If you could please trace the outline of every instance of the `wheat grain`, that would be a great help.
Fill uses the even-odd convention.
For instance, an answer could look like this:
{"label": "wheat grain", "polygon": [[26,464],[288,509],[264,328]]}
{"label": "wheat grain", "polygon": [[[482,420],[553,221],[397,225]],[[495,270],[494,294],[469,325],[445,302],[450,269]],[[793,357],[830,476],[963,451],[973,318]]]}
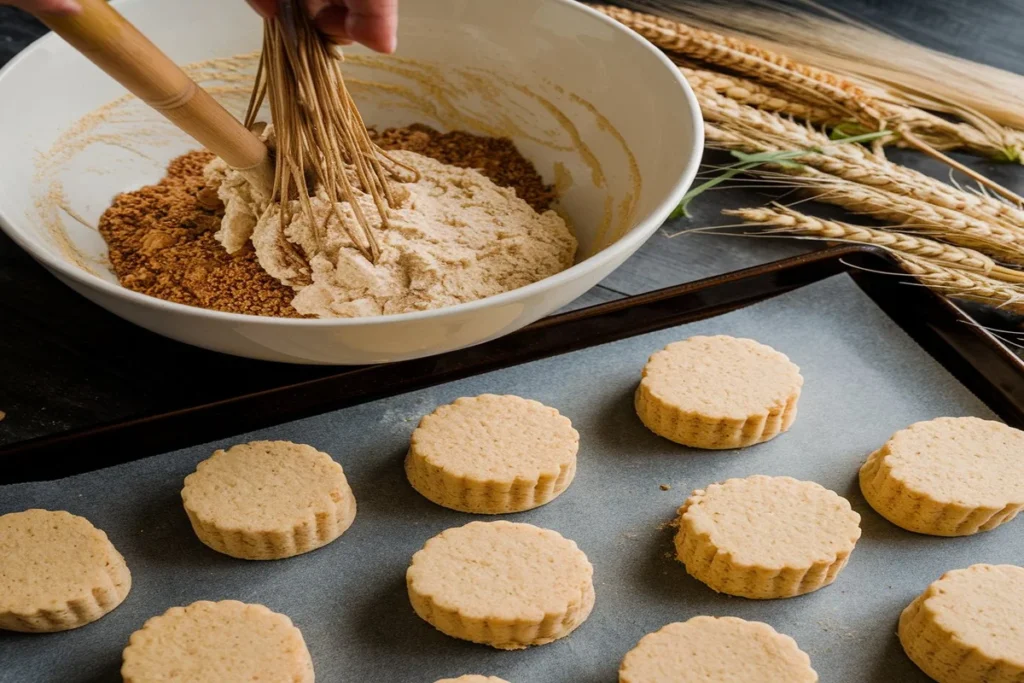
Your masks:
{"label": "wheat grain", "polygon": [[713,123],[705,123],[705,141],[706,145],[713,148],[735,150],[751,153],[759,151],[768,151],[749,141],[745,137],[733,132],[725,130]]}

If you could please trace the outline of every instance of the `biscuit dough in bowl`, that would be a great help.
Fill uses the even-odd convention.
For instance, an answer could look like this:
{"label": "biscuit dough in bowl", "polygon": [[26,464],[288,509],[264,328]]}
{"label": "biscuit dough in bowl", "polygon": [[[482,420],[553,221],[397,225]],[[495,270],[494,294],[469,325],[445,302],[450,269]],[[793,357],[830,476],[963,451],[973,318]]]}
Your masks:
{"label": "biscuit dough in bowl", "polygon": [[[354,246],[323,191],[311,198],[316,221],[326,228],[326,241],[319,244],[314,230],[295,200],[283,230],[280,212],[268,208],[268,201],[219,158],[206,168],[206,178],[224,203],[225,216],[216,237],[229,252],[237,252],[251,239],[261,266],[274,278],[298,291],[291,305],[302,315],[324,318],[373,316],[419,311],[465,303],[522,287],[571,267],[578,243],[564,220],[553,210],[538,213],[511,189],[498,186],[478,171],[447,165],[414,152],[397,151],[391,157],[417,172],[418,179],[393,185],[400,206],[392,210],[387,230],[373,224],[383,251],[375,264],[368,261]],[[373,199],[367,193],[355,191],[366,216],[373,218]],[[355,221],[349,203],[337,203],[338,212],[347,221]]]}

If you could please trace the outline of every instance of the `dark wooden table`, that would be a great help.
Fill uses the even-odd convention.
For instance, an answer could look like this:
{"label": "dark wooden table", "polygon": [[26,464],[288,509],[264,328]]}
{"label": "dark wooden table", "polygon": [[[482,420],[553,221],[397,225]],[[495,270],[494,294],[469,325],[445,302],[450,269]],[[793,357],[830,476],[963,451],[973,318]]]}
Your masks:
{"label": "dark wooden table", "polygon": [[[0,233],[0,410],[7,413],[0,425],[0,445],[155,411],[183,407],[238,391],[255,390],[285,380],[295,381],[323,374],[323,369],[259,363],[197,350],[158,337],[119,320],[64,287]],[[693,205],[693,218],[667,225],[615,273],[572,305],[577,308],[746,267],[816,248],[809,242],[761,239],[732,239],[707,235],[669,236],[685,228],[720,223],[721,208],[763,205],[768,197],[751,191],[729,190],[707,194]],[[1020,70],[1024,64],[1024,8],[1015,0],[830,0],[826,3],[853,12],[927,45],[1010,70]],[[45,32],[41,25],[17,10],[0,6],[0,66]],[[1024,190],[1024,168],[981,163],[965,156],[965,160],[1018,191]],[[942,176],[944,169],[913,154],[894,154],[896,160]]]}

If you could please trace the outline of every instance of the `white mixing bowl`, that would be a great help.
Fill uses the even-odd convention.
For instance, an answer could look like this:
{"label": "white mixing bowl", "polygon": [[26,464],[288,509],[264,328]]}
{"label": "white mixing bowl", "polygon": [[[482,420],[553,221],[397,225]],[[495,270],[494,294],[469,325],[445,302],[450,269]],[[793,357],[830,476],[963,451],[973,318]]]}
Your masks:
{"label": "white mixing bowl", "polygon": [[[97,114],[89,114],[125,94],[121,88],[54,35],[42,38],[0,72],[0,227],[65,284],[111,312],[155,332],[197,346],[246,357],[296,363],[364,364],[422,357],[476,344],[510,333],[558,309],[591,288],[638,249],[677,205],[695,176],[703,143],[699,106],[675,67],[644,39],[573,0],[416,0],[403,3],[398,56],[383,59],[358,48],[347,50],[346,76],[368,123],[381,127],[421,122],[439,128],[509,136],[562,195],[559,210],[571,220],[581,245],[577,265],[557,275],[508,293],[444,309],[372,318],[329,320],[279,319],[221,313],[162,301],[120,287],[105,263],[105,245],[93,226],[116,193],[159,180],[169,159],[197,146],[132,100],[123,100]],[[179,64],[256,52],[262,39],[260,21],[242,0],[125,0],[114,5]],[[253,60],[249,58],[195,66],[195,77],[235,110],[242,106]]]}

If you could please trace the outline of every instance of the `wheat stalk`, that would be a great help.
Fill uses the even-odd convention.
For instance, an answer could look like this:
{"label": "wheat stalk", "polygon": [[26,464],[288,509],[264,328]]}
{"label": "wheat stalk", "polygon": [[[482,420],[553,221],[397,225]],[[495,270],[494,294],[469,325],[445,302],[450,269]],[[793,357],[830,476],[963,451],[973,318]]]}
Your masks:
{"label": "wheat stalk", "polygon": [[789,158],[803,166],[766,164],[768,173],[765,167],[751,168],[746,172],[764,175],[787,174],[786,184],[804,188],[818,200],[902,226],[907,230],[924,230],[941,236],[950,242],[982,251],[997,259],[1016,264],[1024,264],[1024,224],[986,216],[978,217],[930,200],[940,199],[948,203],[948,197],[961,193],[970,199],[975,197],[951,186],[935,187],[933,178],[925,183],[902,167],[873,158],[857,145],[836,143],[813,131],[765,112],[757,112],[757,120],[765,125],[751,125],[751,117],[731,111],[740,107],[729,104],[724,111],[705,107],[706,116],[720,118],[720,123],[707,125],[706,135],[709,145],[755,153],[799,149],[809,151]]}
{"label": "wheat stalk", "polygon": [[793,168],[779,167],[767,172],[761,169],[749,169],[749,173],[773,176],[783,173],[788,176],[787,184],[802,188],[811,196],[819,201],[841,207],[851,212],[866,215],[913,232],[925,231],[955,245],[972,248],[1002,261],[1024,266],[1024,229],[1008,227],[995,223],[978,220],[955,211],[927,203],[909,196],[894,194],[825,174],[812,168]]}
{"label": "wheat stalk", "polygon": [[742,105],[726,97],[705,90],[697,93],[704,117],[709,123],[706,140],[712,145],[749,152],[788,150],[815,150],[800,157],[798,161],[822,172],[897,195],[909,197],[989,223],[1016,230],[1024,229],[1024,211],[993,196],[968,192],[921,173],[878,158],[860,145],[836,143],[821,133],[790,120],[756,108]]}
{"label": "wheat stalk", "polygon": [[1024,273],[997,265],[984,255],[969,249],[958,248],[932,240],[808,216],[785,207],[776,206],[768,208],[742,209],[723,212],[742,218],[746,224],[770,227],[771,231],[806,236],[816,239],[863,243],[881,247],[893,253],[908,272],[924,284],[948,295],[1009,308],[1016,311],[1024,311],[1024,289],[1016,285],[1024,281]]}
{"label": "wheat stalk", "polygon": [[988,276],[993,279],[1011,283],[1024,283],[1024,272],[999,265],[988,256],[974,249],[961,247],[916,235],[857,225],[803,214],[788,207],[774,205],[771,207],[722,211],[725,215],[741,217],[745,222],[773,227],[776,232],[795,234],[832,240],[863,243],[882,247],[901,254],[915,256],[937,262],[948,267],[966,270]]}
{"label": "wheat stalk", "polygon": [[1015,230],[977,220],[950,210],[934,206],[911,197],[894,195],[871,188],[842,181],[838,183],[830,182],[820,185],[812,181],[807,184],[814,198],[827,203],[914,231],[921,230],[937,235],[952,243],[982,251],[1005,262],[1024,265],[1024,230]]}
{"label": "wheat stalk", "polygon": [[714,33],[692,28],[683,23],[610,5],[594,5],[594,8],[635,31],[662,50],[682,54],[689,58],[712,64],[771,83],[787,91],[810,98],[827,107],[837,107],[850,114],[873,130],[882,128],[883,115],[871,106],[870,99],[861,88],[830,73],[795,63],[781,55],[762,50],[744,42]]}
{"label": "wheat stalk", "polygon": [[996,306],[1017,313],[1024,312],[1024,289],[1000,282],[983,275],[951,268],[914,256],[901,256],[900,260],[907,271],[922,283],[946,295]]}
{"label": "wheat stalk", "polygon": [[[1024,199],[1004,186],[950,157],[930,142],[931,130],[920,131],[914,128],[926,114],[889,120],[885,116],[900,116],[903,108],[889,106],[852,81],[831,72],[797,62],[781,54],[767,50],[746,41],[691,27],[684,23],[615,6],[595,5],[596,9],[632,29],[663,50],[680,53],[689,58],[705,62],[768,82],[800,97],[808,97],[825,106],[837,107],[849,113],[869,131],[892,128],[906,144],[940,161],[1011,201],[1024,203]],[[1001,155],[1005,155],[1006,143],[1004,136],[1000,135],[990,143]]]}
{"label": "wheat stalk", "polygon": [[[852,123],[842,110],[822,105],[807,103],[796,99],[786,91],[738,76],[702,68],[679,57],[672,57],[674,61],[695,91],[708,91],[716,93],[744,105],[802,120],[816,126],[831,128]],[[936,149],[943,150],[965,149],[985,156],[1003,158],[1007,153],[1006,145],[995,144],[992,139],[973,126],[948,121],[921,109],[889,102],[879,102],[878,106],[885,113],[887,120],[905,121],[914,132]],[[908,146],[905,140],[898,138],[890,141],[897,146]]]}
{"label": "wheat stalk", "polygon": [[[936,149],[943,150],[966,150],[981,156],[1000,161],[1010,160],[1015,153],[1006,135],[1001,132],[995,136],[987,134],[977,127],[964,123],[951,122],[923,109],[901,104],[886,102],[879,102],[878,106],[885,114],[888,120],[901,122]],[[900,146],[910,146],[902,139],[895,143]]]}
{"label": "wheat stalk", "polygon": [[674,59],[678,67],[695,91],[708,91],[717,93],[739,103],[775,113],[800,119],[816,125],[831,127],[850,121],[848,117],[840,110],[834,108],[801,102],[796,100],[788,93],[779,89],[761,84],[741,77],[691,66]]}
{"label": "wheat stalk", "polygon": [[[746,42],[655,16],[606,5],[597,9],[633,29],[674,58],[697,92],[706,123],[706,137],[710,145],[736,151],[741,163],[728,168],[729,175],[745,171],[768,175],[787,174],[787,183],[809,189],[815,198],[898,225],[900,233],[808,217],[788,208],[750,209],[735,213],[748,221],[819,239],[836,239],[879,245],[893,252],[921,282],[955,296],[1020,308],[1024,297],[1024,273],[998,264],[992,258],[1024,264],[1024,200],[1006,188],[943,154],[940,150],[964,148],[992,157],[1007,156],[1007,138],[999,127],[950,122],[891,95],[881,83],[863,85]],[[974,194],[886,161],[881,155],[882,143],[901,144],[921,150],[1019,205],[1008,204],[983,193]],[[893,136],[874,140],[875,154],[859,144],[840,144],[791,118],[798,118],[817,126],[835,128],[852,119],[866,131],[893,131]],[[940,237],[942,241],[907,232],[923,228]],[[713,65],[714,69],[698,67],[687,60]]]}
{"label": "wheat stalk", "polygon": [[[860,21],[841,10],[827,9],[812,0],[793,3],[753,0],[741,3],[720,3],[703,0],[619,0],[615,3],[641,11],[670,16],[696,27],[740,37],[761,47],[785,54],[791,58],[846,76],[866,89],[882,90],[890,98],[906,97],[917,107],[954,114],[966,120],[985,119],[982,129],[989,128],[995,137],[1012,129],[1024,129],[1024,76],[930,49]],[[921,93],[929,94],[922,101]]]}
{"label": "wheat stalk", "polygon": [[[692,27],[679,21],[609,5],[594,5],[596,9],[636,31],[661,49],[774,83],[779,87],[800,96],[817,95],[824,98],[821,105],[827,108],[841,105],[845,110],[859,114],[858,119],[872,130],[883,128],[885,122],[906,124],[915,132],[923,135],[934,127],[942,127],[948,134],[954,129],[941,125],[947,122],[922,110],[885,102],[887,95],[876,87],[870,92],[861,85],[834,73],[793,60],[779,53],[768,50],[747,41]],[[1004,140],[991,141],[991,147],[1001,150]],[[984,134],[977,130],[970,137]]]}

